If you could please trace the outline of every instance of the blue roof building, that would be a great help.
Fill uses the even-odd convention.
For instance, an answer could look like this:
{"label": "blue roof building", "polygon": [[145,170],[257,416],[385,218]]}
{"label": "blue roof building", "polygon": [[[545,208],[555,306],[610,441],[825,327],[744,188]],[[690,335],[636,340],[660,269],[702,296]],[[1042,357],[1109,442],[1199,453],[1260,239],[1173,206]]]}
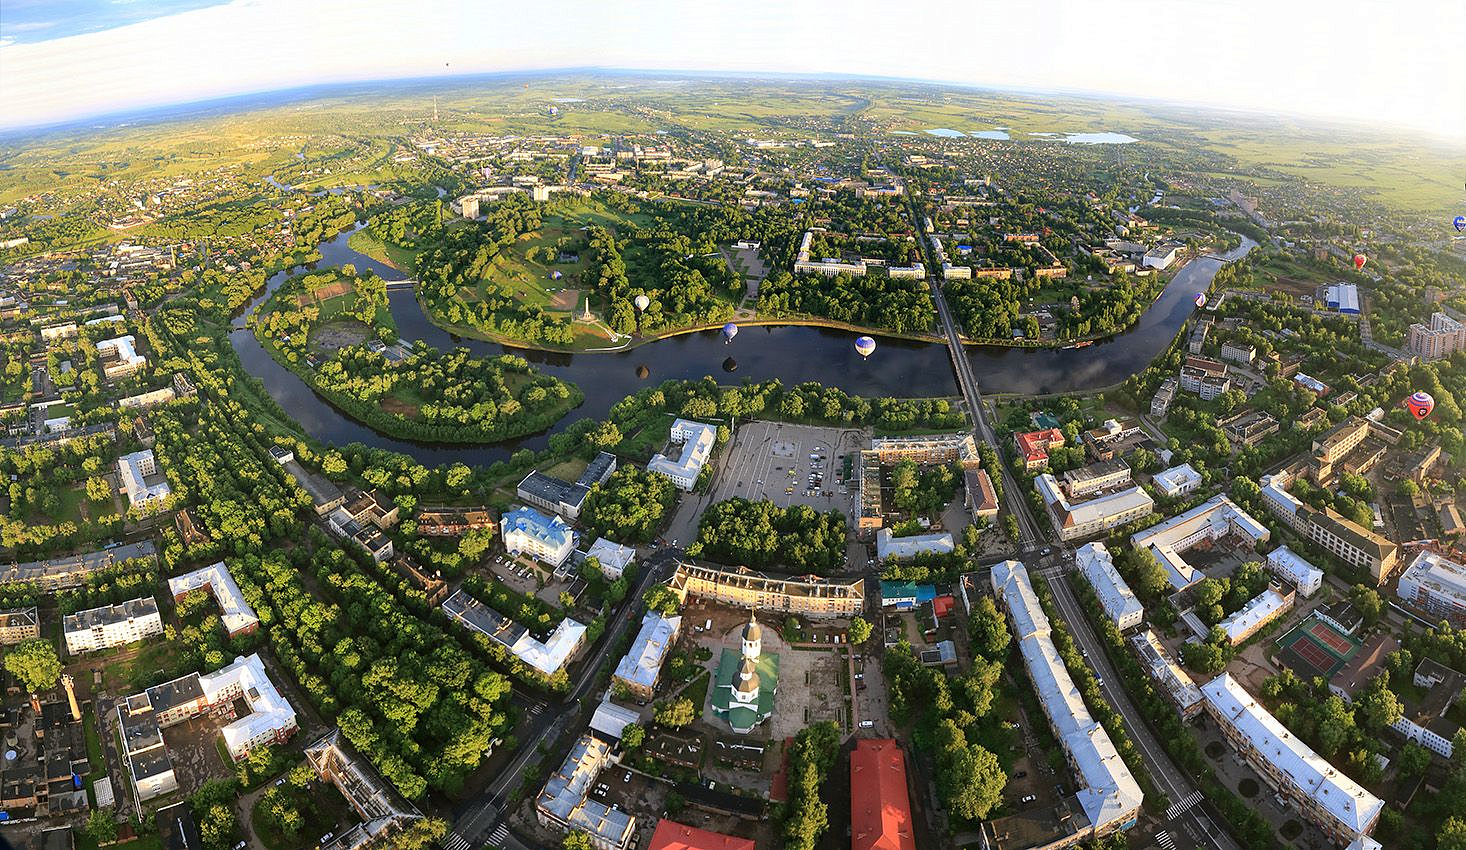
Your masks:
{"label": "blue roof building", "polygon": [[525,553],[536,559],[558,568],[568,557],[573,548],[573,535],[571,529],[559,516],[547,517],[533,508],[522,507],[504,514],[501,520],[501,531],[506,550],[514,554]]}

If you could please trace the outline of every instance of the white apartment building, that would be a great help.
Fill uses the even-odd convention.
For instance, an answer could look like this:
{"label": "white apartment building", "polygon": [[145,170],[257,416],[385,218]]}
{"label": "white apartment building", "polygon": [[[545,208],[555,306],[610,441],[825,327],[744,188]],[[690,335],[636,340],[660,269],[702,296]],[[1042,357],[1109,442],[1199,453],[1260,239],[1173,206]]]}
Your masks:
{"label": "white apartment building", "polygon": [[1149,515],[1154,507],[1154,501],[1142,488],[1134,487],[1088,501],[1071,504],[1052,474],[1044,473],[1035,478],[1035,484],[1044,500],[1054,524],[1063,540],[1073,540],[1095,535]]}
{"label": "white apartment building", "polygon": [[1107,615],[1119,630],[1123,631],[1141,625],[1144,615],[1144,608],[1116,569],[1106,546],[1102,542],[1087,543],[1076,550],[1076,562],[1080,570],[1094,590]]}
{"label": "white apartment building", "polygon": [[647,465],[647,471],[663,475],[684,491],[691,491],[696,484],[699,475],[709,459],[717,440],[717,428],[712,425],[678,418],[673,424],[670,433],[670,442],[682,444],[681,454],[676,461],[659,453],[655,455]]}
{"label": "white apartment building", "polygon": [[[118,459],[119,478],[127,495],[130,505],[134,507],[151,507],[165,499],[172,493],[166,480],[161,479],[155,456],[151,448],[140,451],[124,455]],[[151,483],[146,479],[151,478],[155,479]]]}
{"label": "white apartment building", "polygon": [[163,628],[156,600],[151,597],[143,597],[112,605],[83,610],[63,617],[64,636],[68,654],[72,655],[119,646],[163,634]]}
{"label": "white apartment building", "polygon": [[1292,583],[1303,597],[1311,597],[1321,586],[1325,574],[1285,545],[1268,554],[1266,565],[1270,571]]}
{"label": "white apartment building", "polygon": [[1361,850],[1379,850],[1381,844],[1369,838],[1384,808],[1384,803],[1327,762],[1289,730],[1258,702],[1229,674],[1224,673],[1202,687],[1206,710],[1238,753],[1267,783],[1293,802],[1303,816],[1318,826],[1334,841]]}
{"label": "white apartment building", "polygon": [[1423,612],[1432,621],[1446,620],[1457,628],[1466,626],[1466,566],[1429,551],[1421,551],[1401,575],[1396,593],[1401,600]]}
{"label": "white apartment building", "polygon": [[1173,588],[1179,591],[1199,582],[1206,576],[1186,562],[1182,554],[1203,540],[1217,540],[1230,535],[1249,538],[1255,546],[1270,539],[1270,531],[1226,497],[1219,495],[1191,510],[1131,536],[1131,543],[1138,548],[1147,549],[1166,570]]}
{"label": "white apartment building", "polygon": [[500,527],[505,549],[512,554],[527,554],[537,560],[557,568],[565,562],[573,549],[573,535],[569,526],[558,516],[547,517],[532,508],[522,507],[502,515]]}

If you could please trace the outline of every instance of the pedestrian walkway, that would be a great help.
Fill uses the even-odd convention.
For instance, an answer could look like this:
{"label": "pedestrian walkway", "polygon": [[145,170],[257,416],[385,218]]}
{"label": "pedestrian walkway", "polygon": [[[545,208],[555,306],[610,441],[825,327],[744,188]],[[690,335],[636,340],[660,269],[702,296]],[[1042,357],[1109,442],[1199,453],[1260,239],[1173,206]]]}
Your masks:
{"label": "pedestrian walkway", "polygon": [[1171,805],[1166,811],[1165,815],[1168,820],[1172,820],[1186,812],[1196,805],[1201,801],[1203,795],[1200,791],[1196,791],[1183,799]]}
{"label": "pedestrian walkway", "polygon": [[1173,839],[1167,831],[1162,831],[1157,834],[1156,839],[1158,845],[1165,850],[1175,850],[1176,846]]}
{"label": "pedestrian walkway", "polygon": [[450,832],[442,839],[442,846],[448,850],[467,850],[471,846],[469,842],[461,836],[455,832]]}
{"label": "pedestrian walkway", "polygon": [[504,823],[499,823],[490,835],[488,841],[488,846],[494,848],[500,847],[509,835],[509,831],[507,827]]}

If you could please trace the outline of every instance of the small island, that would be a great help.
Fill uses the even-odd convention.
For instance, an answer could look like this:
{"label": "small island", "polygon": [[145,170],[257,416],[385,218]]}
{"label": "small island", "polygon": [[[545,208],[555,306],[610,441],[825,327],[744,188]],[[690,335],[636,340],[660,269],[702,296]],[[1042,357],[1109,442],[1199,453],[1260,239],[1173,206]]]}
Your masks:
{"label": "small island", "polygon": [[497,442],[544,430],[583,401],[583,394],[573,384],[535,372],[522,357],[475,358],[464,348],[444,353],[422,343],[400,340],[387,305],[386,282],[370,273],[360,275],[349,265],[303,274],[282,285],[253,320],[254,333],[269,353],[335,406],[381,433],[404,439],[435,442]]}

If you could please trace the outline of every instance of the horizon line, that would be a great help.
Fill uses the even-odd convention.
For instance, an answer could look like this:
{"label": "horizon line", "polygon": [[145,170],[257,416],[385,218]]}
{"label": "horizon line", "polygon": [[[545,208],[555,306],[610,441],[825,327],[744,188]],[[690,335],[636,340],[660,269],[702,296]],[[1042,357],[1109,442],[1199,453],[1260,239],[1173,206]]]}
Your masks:
{"label": "horizon line", "polygon": [[[695,78],[700,77],[737,80],[781,79],[796,82],[846,81],[945,87],[1021,96],[1123,101],[1197,110],[1221,115],[1258,116],[1373,131],[1388,125],[1330,116],[1243,107],[1079,88],[1014,86],[928,78],[828,72],[739,71],[708,69],[643,69],[592,65],[471,72],[450,76],[365,77],[354,80],[315,83],[122,109],[38,124],[0,125],[0,139],[9,143],[100,123],[114,129],[133,124],[159,124],[188,118],[190,113],[201,113],[237,107],[241,112],[252,107],[250,102],[277,97],[280,101],[322,99],[335,92],[376,85],[412,85],[446,86],[478,79],[586,75]],[[1441,143],[1460,141],[1455,137],[1415,128],[1420,139]],[[281,105],[260,103],[256,108]]]}

